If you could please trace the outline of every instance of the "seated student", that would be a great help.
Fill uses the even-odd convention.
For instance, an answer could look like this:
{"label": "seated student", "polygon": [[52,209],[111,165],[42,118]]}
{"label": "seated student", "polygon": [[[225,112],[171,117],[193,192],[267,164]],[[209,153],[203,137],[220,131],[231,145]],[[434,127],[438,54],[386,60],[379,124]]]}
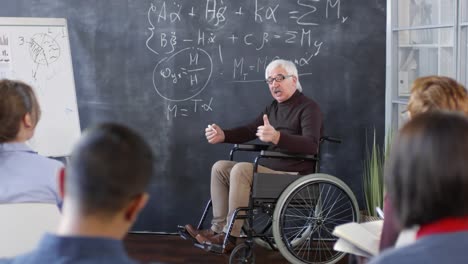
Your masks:
{"label": "seated student", "polygon": [[0,261],[0,263],[27,264],[32,263],[111,263],[115,264],[124,263],[136,263],[125,252],[122,240],[136,219],[140,211],[146,204],[149,195],[145,191],[150,182],[153,171],[153,156],[150,148],[139,135],[125,127],[114,124],[104,124],[87,131],[80,140],[73,150],[70,161],[67,165],[66,170],[62,169],[59,175],[59,190],[64,199],[62,215],[57,234],[46,234],[42,239],[35,250],[27,254],[19,256],[13,259]]}
{"label": "seated student", "polygon": [[[411,89],[411,93],[407,110],[410,118],[425,112],[437,110],[447,110],[460,112],[468,116],[468,94],[464,86],[460,84],[456,81],[448,77],[440,76],[428,76],[418,78],[414,81]],[[392,205],[387,196],[385,196],[384,205],[384,213],[385,217],[382,232],[380,243],[380,251],[394,246],[401,230],[398,223],[395,220]]]}
{"label": "seated student", "polygon": [[392,148],[385,175],[385,180],[389,198],[395,208],[395,216],[404,229],[417,225],[420,226],[414,243],[400,248],[385,251],[379,256],[371,260],[371,264],[397,263],[401,264],[408,263],[465,263],[468,258],[466,247],[468,243],[468,191],[468,120],[465,116],[458,113],[442,112],[430,112],[416,116],[403,127]]}
{"label": "seated student", "polygon": [[31,87],[23,82],[7,80],[0,80],[0,203],[16,203],[31,202],[54,203],[61,204],[57,189],[57,176],[59,171],[64,165],[57,161],[39,155],[24,143],[33,136],[37,124],[40,118],[40,108],[35,95]]}

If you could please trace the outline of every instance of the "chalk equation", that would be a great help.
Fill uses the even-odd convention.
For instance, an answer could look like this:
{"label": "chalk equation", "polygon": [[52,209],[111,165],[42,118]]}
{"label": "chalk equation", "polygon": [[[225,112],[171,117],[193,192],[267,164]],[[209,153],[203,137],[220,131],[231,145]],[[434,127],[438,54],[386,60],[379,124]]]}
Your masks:
{"label": "chalk equation", "polygon": [[350,22],[343,9],[341,0],[300,0],[283,2],[262,0],[239,1],[208,0],[186,1],[177,1],[151,0],[146,15],[148,20],[146,47],[157,59],[153,72],[153,84],[156,92],[165,100],[172,102],[167,110],[167,117],[183,116],[184,109],[177,103],[189,101],[200,95],[214,77],[233,83],[264,82],[264,71],[269,62],[280,57],[276,53],[280,46],[290,60],[296,63],[302,75],[311,75],[310,68],[316,58],[328,46],[321,30],[322,24],[331,24],[338,27]]}
{"label": "chalk equation", "polygon": [[209,100],[205,100],[197,98],[198,99],[191,99],[184,102],[176,103],[171,101],[167,106],[166,113],[166,117],[168,121],[170,118],[185,117],[189,117],[197,113],[212,112],[213,110],[213,96]]}
{"label": "chalk equation", "polygon": [[[170,5],[164,1],[159,3],[151,3],[147,15],[150,34],[146,41],[146,45],[149,50],[157,55],[162,54],[169,54],[178,50],[178,46],[186,46],[188,42],[193,45],[202,46],[219,43],[223,43],[227,39],[219,39],[215,31],[221,30],[228,21],[227,12],[227,6],[218,7],[224,2],[221,0],[206,0],[205,10],[198,10],[195,14],[194,7],[190,7],[190,11],[186,14],[181,14],[182,4],[174,2]],[[235,45],[253,46],[256,50],[261,50],[265,48],[269,42],[273,42],[293,44],[303,47],[311,47],[314,43],[321,40],[313,39],[313,28],[321,24],[314,22],[313,15],[321,13],[318,8],[309,1],[301,0],[297,0],[297,6],[308,9],[310,11],[297,11],[299,10],[288,11],[287,21],[279,21],[276,17],[276,13],[280,4],[273,6],[265,6],[259,7],[258,0],[255,0],[255,12],[250,14],[254,17],[253,21],[260,24],[294,23],[298,30],[284,30],[280,32],[270,32],[266,31],[258,33],[251,32],[247,29],[235,32],[225,38],[229,39],[228,43]],[[198,20],[205,19],[204,28],[200,28],[195,32],[160,31],[160,29],[166,27],[158,27],[158,25],[172,25],[171,29],[176,28],[184,20],[195,19],[196,16]],[[322,2],[326,3],[324,9],[325,19],[333,19],[340,23],[345,23],[349,18],[341,15],[341,0],[327,0]],[[236,15],[247,15],[242,10],[242,5],[238,9],[230,11]],[[206,27],[206,24],[212,25],[213,27]],[[314,0],[316,4],[321,0]],[[224,31],[222,35],[227,35]],[[215,26],[216,30],[212,30]]]}
{"label": "chalk equation", "polygon": [[[297,0],[296,4],[297,10],[281,10],[287,12],[286,16],[282,16],[283,20],[278,19],[280,3],[271,6],[268,0],[265,5],[261,5],[258,0],[254,0],[254,11],[248,2],[249,13],[239,2],[239,7],[232,5],[228,7],[223,0],[205,0],[205,5],[193,6],[188,3],[186,8],[182,9],[182,3],[161,1],[151,3],[147,13],[150,35],[146,42],[148,49],[157,54],[170,53],[176,50],[177,43],[191,42],[201,45],[215,43],[216,36],[213,32],[222,30],[227,23],[237,23],[233,20],[248,19],[244,16],[252,16],[252,21],[257,24],[279,23],[287,25],[292,23],[299,27],[298,31],[285,30],[281,32],[263,32],[259,37],[245,29],[243,34],[233,34],[229,37],[233,43],[238,42],[245,45],[254,45],[253,38],[261,41],[255,45],[257,50],[261,50],[266,42],[276,40],[291,44],[298,43],[302,46],[311,45],[312,41],[308,41],[303,38],[310,38],[311,28],[320,26],[319,20],[333,20],[339,23],[346,23],[349,17],[341,15],[341,0]],[[158,25],[172,25],[174,29],[177,24],[185,22],[191,23],[191,20],[200,22],[202,20],[204,28],[198,31],[196,36],[187,38],[186,34],[177,37],[177,31],[163,32],[158,31]]]}
{"label": "chalk equation", "polygon": [[[155,67],[153,73],[153,84],[158,94],[165,99],[171,101],[185,101],[193,98],[203,91],[211,77],[212,71],[212,61],[210,55],[202,49],[198,48],[185,48],[168,57],[163,58]],[[184,67],[180,67],[176,65],[184,65]]]}

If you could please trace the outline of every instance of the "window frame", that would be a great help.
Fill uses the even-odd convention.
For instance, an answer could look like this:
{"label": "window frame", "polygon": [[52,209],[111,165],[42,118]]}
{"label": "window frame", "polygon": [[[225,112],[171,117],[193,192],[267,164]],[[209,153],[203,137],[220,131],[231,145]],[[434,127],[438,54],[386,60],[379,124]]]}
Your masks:
{"label": "window frame", "polygon": [[[452,50],[453,54],[451,65],[454,76],[449,76],[464,84],[467,88],[468,56],[468,9],[462,14],[464,8],[468,8],[468,0],[454,0],[453,9],[454,16],[451,23],[437,21],[438,24],[410,26],[411,25],[399,27],[398,0],[387,0],[387,10],[386,71],[385,130],[387,139],[392,134],[399,129],[400,117],[400,110],[408,104],[409,95],[400,95],[398,86],[400,65],[399,58],[399,50],[404,46],[399,46],[398,34],[406,30],[411,31],[425,29],[433,30],[442,29],[451,29],[453,33],[453,38],[451,41],[453,44]],[[439,32],[437,38],[438,42],[434,46],[437,50],[437,74],[441,73],[441,52],[445,47],[440,42],[440,35],[443,34]],[[444,0],[434,0],[439,2],[439,8]],[[439,17],[441,16],[440,9],[439,10]],[[421,76],[416,74],[416,78]],[[416,43],[415,47],[419,46]]]}

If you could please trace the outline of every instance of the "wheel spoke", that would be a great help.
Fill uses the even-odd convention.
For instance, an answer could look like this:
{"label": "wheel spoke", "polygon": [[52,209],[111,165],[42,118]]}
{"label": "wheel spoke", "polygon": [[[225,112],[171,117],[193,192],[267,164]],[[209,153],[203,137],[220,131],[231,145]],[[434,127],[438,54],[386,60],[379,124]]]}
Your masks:
{"label": "wheel spoke", "polygon": [[341,258],[345,253],[333,251],[333,245],[337,238],[331,234],[335,226],[341,224],[355,220],[357,211],[355,199],[351,192],[343,189],[344,183],[336,184],[339,180],[328,176],[326,179],[314,180],[310,174],[307,179],[293,187],[288,187],[283,193],[278,201],[275,211],[275,216],[278,220],[273,223],[273,234],[279,250],[288,260],[295,259],[305,263],[327,263],[334,262]]}

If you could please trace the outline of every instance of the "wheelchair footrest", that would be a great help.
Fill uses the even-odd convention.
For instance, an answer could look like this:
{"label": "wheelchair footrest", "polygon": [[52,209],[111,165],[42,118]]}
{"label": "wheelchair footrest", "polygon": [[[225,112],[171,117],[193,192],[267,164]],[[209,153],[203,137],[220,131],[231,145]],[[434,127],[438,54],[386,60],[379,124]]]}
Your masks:
{"label": "wheelchair footrest", "polygon": [[191,240],[195,242],[197,242],[196,239],[193,238],[186,230],[184,226],[179,226],[181,225],[177,226],[179,236],[184,239],[187,240]]}
{"label": "wheelchair footrest", "polygon": [[224,253],[224,249],[222,245],[214,244],[213,244],[209,242],[204,242],[203,244],[196,242],[198,243],[194,243],[195,246],[204,250],[210,252],[218,254],[222,254]]}

